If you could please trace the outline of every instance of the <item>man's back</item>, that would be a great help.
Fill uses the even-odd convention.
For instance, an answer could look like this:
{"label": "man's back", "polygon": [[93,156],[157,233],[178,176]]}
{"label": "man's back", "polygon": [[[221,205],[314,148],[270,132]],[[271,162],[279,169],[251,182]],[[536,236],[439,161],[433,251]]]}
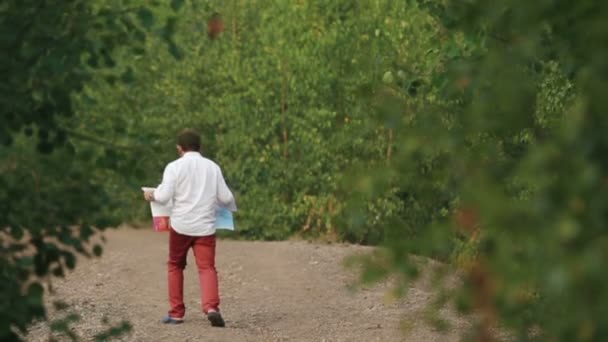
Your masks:
{"label": "man's back", "polygon": [[207,236],[215,233],[214,225],[216,212],[219,206],[224,206],[234,211],[236,208],[232,194],[226,185],[220,168],[217,164],[210,160],[201,156],[199,152],[186,152],[182,157],[168,164],[164,172],[162,184],[154,191],[155,199],[160,202],[166,202],[171,199],[173,200],[173,208],[171,216],[171,226],[180,234],[192,236]]}
{"label": "man's back", "polygon": [[148,201],[166,203],[172,200],[171,229],[169,230],[168,283],[170,309],[161,322],[168,324],[179,324],[184,322],[186,308],[183,298],[184,269],[186,265],[188,250],[193,249],[200,282],[202,310],[213,327],[224,327],[225,323],[219,311],[220,300],[217,273],[215,266],[216,239],[214,226],[216,213],[219,205],[236,212],[234,197],[226,184],[219,166],[199,153],[201,143],[200,134],[190,129],[186,129],[177,136],[176,149],[181,158],[168,164],[164,172],[162,182],[154,191],[144,191],[144,198]]}

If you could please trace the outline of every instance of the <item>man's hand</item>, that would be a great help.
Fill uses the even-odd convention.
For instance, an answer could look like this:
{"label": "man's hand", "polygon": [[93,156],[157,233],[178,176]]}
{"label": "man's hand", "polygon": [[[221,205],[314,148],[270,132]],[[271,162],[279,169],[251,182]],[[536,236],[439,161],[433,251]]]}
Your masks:
{"label": "man's hand", "polygon": [[152,191],[145,191],[144,194],[144,199],[149,202],[154,201],[154,192]]}

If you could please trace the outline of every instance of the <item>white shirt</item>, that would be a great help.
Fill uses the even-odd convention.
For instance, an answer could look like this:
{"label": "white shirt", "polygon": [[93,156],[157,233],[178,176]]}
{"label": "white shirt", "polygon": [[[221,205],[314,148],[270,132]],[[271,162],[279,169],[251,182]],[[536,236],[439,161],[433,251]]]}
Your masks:
{"label": "white shirt", "polygon": [[206,236],[215,234],[214,222],[215,224],[216,210],[221,206],[233,211],[237,210],[234,198],[232,193],[226,184],[219,166],[212,161],[204,157],[198,152],[186,152],[182,157],[168,164],[164,171],[162,182],[154,191],[154,201],[165,204],[173,199],[173,206],[170,218],[172,229],[181,234],[191,236]]}

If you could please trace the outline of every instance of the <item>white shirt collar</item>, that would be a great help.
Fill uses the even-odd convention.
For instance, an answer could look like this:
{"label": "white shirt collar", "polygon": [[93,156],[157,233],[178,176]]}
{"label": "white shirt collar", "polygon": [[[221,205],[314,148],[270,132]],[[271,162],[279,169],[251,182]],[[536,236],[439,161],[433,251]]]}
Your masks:
{"label": "white shirt collar", "polygon": [[194,151],[188,151],[184,153],[182,157],[188,157],[197,156],[201,156],[200,152]]}

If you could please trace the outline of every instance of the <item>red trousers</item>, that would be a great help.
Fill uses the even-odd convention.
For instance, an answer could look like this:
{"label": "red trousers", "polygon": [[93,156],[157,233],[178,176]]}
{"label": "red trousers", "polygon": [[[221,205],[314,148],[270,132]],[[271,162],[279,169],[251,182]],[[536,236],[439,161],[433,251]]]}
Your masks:
{"label": "red trousers", "polygon": [[168,278],[169,299],[171,308],[168,315],[173,318],[183,318],[185,314],[185,306],[183,300],[183,271],[186,265],[187,255],[190,248],[193,249],[198,270],[202,302],[202,309],[205,314],[210,310],[214,310],[219,311],[219,300],[218,279],[215,264],[215,255],[216,239],[215,235],[198,237],[182,235],[172,229],[170,230],[169,245]]}

